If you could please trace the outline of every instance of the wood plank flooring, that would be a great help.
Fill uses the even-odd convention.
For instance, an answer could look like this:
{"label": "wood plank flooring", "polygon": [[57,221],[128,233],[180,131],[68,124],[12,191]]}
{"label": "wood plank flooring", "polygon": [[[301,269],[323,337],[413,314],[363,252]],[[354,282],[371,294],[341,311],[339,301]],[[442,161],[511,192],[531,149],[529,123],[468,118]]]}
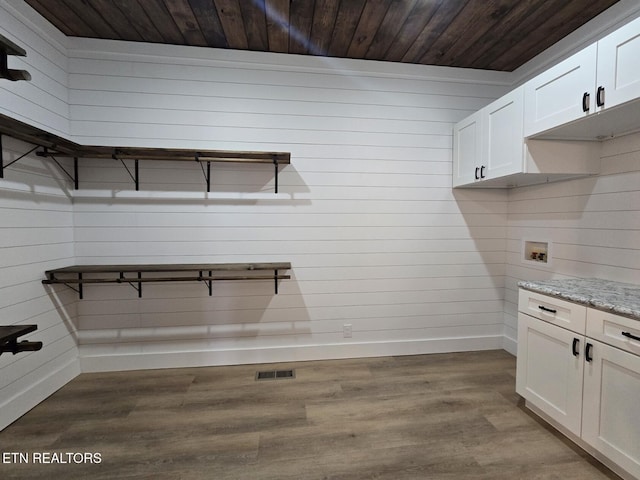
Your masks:
{"label": "wood plank flooring", "polygon": [[[515,358],[502,350],[446,354],[274,364],[83,374],[0,433],[0,479],[146,479],[175,480],[210,479],[392,479],[494,479],[616,479],[620,478],[529,414],[515,393]],[[33,452],[82,453],[100,453],[101,463],[33,464]],[[295,379],[255,381],[258,370],[295,368]],[[26,452],[30,463],[6,462],[6,452]]]}

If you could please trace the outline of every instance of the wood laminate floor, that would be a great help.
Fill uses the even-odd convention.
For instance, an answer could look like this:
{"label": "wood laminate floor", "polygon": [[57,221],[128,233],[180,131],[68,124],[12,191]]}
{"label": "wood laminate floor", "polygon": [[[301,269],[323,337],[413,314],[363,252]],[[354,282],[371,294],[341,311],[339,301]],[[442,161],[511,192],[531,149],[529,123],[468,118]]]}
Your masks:
{"label": "wood laminate floor", "polygon": [[[464,353],[254,365],[82,374],[0,433],[0,479],[149,479],[172,480],[215,479],[386,479],[393,480],[416,479],[554,479],[571,480],[614,479],[618,477],[525,411],[515,391],[515,358],[502,350]],[[62,454],[63,461],[67,453],[100,453],[101,463],[33,464],[33,455],[42,452]],[[255,381],[256,370],[295,368],[296,379]],[[7,452],[26,452],[30,463],[4,462]]]}

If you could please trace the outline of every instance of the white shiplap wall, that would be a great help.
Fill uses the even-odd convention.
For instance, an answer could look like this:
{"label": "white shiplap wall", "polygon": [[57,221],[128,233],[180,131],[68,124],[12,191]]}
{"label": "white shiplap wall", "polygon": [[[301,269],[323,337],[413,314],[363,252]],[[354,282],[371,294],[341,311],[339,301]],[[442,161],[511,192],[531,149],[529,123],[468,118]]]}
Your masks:
{"label": "white shiplap wall", "polygon": [[[7,353],[0,356],[0,430],[62,386],[79,373],[78,352],[74,336],[75,298],[64,289],[47,289],[41,284],[44,270],[74,263],[72,199],[62,174],[48,163],[31,154],[4,170],[4,179],[0,180],[0,325],[37,324],[39,329],[26,338],[45,343],[41,351],[14,355]],[[1,1],[0,6],[0,33],[25,48],[28,57],[9,57],[9,68],[27,69],[33,77],[31,82],[11,82],[0,79],[0,113],[67,137],[69,127],[65,37],[29,9],[14,9],[15,3]],[[2,140],[4,163],[8,164],[32,149],[31,145],[3,136]]]}
{"label": "white shiplap wall", "polygon": [[[91,370],[396,354],[500,347],[502,343],[506,192],[451,192],[451,125],[506,91],[501,75],[445,69],[222,51],[200,50],[82,40],[69,52],[71,131],[79,143],[194,148],[291,151],[292,164],[280,170],[280,194],[274,195],[272,166],[213,165],[212,193],[204,194],[204,180],[199,165],[141,162],[141,191],[136,193],[125,169],[115,161],[86,161],[81,171],[81,190],[74,197],[76,256],[80,263],[292,261],[292,280],[282,282],[277,297],[270,282],[218,283],[210,299],[203,285],[145,285],[143,298],[125,286],[90,286],[78,306],[82,367]],[[353,325],[353,338],[343,338],[343,324]]]}
{"label": "white shiplap wall", "polygon": [[[0,263],[2,274],[0,278],[0,323],[4,325],[37,324],[39,330],[28,335],[27,339],[44,342],[42,350],[14,355],[6,353],[0,357],[0,430],[80,373],[75,335],[75,297],[63,288],[45,288],[41,282],[44,270],[64,266],[74,262],[72,205],[65,182],[49,163],[31,155],[21,160],[5,170],[3,179],[0,183]],[[31,145],[6,137],[2,139],[5,162],[9,162],[28,151]]]}
{"label": "white shiplap wall", "polygon": [[[636,284],[640,283],[640,134],[632,134],[607,141],[599,145],[594,143],[594,148],[601,148],[601,174],[596,177],[534,187],[512,189],[509,196],[506,299],[505,303],[506,343],[509,350],[514,350],[517,333],[517,281],[522,279],[541,280],[554,278],[595,277]],[[551,266],[543,267],[521,261],[521,243],[523,238],[531,240],[543,239],[552,242]]]}
{"label": "white shiplap wall", "polygon": [[27,70],[33,78],[29,81],[12,82],[4,80],[0,80],[0,113],[66,138],[69,134],[68,83],[66,48],[66,37],[29,7],[25,7],[21,2],[9,2],[2,0],[0,4],[0,33],[23,48],[27,53],[26,57],[8,56],[8,68]]}

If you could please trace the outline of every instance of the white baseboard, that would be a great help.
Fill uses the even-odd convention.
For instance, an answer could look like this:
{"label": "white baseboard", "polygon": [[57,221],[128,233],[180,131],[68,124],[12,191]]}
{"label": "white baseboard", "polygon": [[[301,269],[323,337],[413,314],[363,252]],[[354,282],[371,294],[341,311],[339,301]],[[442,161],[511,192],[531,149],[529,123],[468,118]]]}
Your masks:
{"label": "white baseboard", "polygon": [[505,337],[504,335],[503,340],[502,348],[508,352],[515,356],[517,356],[517,340],[506,336]]}
{"label": "white baseboard", "polygon": [[358,343],[347,343],[324,345],[311,345],[232,350],[124,354],[120,355],[92,355],[87,346],[81,347],[80,364],[82,372],[97,372],[168,368],[287,362],[334,359],[410,355],[498,349],[503,349],[503,336],[488,336],[450,339],[429,339],[405,341]]}
{"label": "white baseboard", "polygon": [[79,361],[75,358],[66,363],[50,374],[0,405],[0,431],[5,428],[65,385],[81,373]]}

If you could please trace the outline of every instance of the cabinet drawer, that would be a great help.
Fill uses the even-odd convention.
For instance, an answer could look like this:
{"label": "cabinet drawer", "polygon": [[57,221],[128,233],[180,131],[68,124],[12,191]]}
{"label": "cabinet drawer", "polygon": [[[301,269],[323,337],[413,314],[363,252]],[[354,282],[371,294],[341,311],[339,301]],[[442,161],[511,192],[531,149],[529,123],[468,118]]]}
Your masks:
{"label": "cabinet drawer", "polygon": [[587,311],[587,326],[586,335],[594,339],[637,355],[640,355],[640,321],[602,311],[589,308]]}
{"label": "cabinet drawer", "polygon": [[520,289],[519,294],[519,311],[526,314],[584,335],[586,327],[586,306],[578,304],[530,291]]}

